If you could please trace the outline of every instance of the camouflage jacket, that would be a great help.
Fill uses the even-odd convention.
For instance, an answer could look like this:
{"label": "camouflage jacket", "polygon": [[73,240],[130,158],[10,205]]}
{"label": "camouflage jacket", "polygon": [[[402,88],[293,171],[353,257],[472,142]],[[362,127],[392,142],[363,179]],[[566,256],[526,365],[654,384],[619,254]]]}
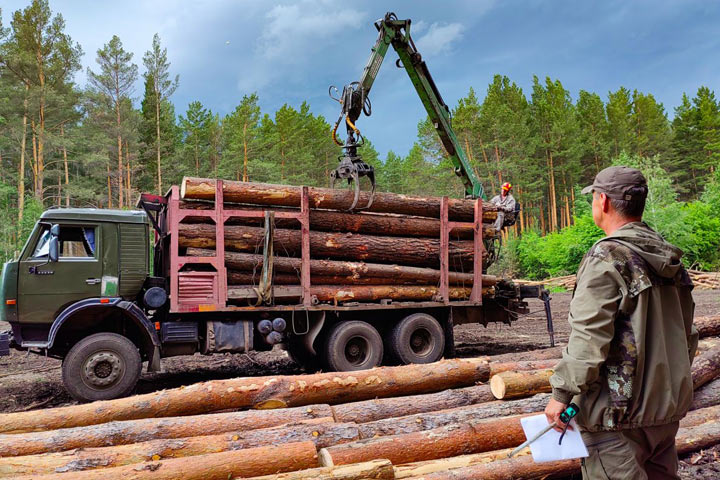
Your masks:
{"label": "camouflage jacket", "polygon": [[690,367],[697,347],[698,335],[693,323],[694,304],[691,293],[692,282],[679,260],[683,252],[666,242],[644,222],[633,222],[625,225],[612,234],[598,241],[585,256],[580,266],[569,314],[571,334],[562,358],[550,380],[554,398],[564,403],[574,400],[580,409],[577,421],[581,429],[587,431],[616,430],[666,424],[679,420],[686,414],[692,399],[693,388]]}

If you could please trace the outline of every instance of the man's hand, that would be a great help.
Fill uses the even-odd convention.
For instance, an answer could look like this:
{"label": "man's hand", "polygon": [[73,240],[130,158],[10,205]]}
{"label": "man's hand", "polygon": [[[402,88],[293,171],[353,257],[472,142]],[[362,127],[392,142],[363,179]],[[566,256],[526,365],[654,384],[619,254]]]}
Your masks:
{"label": "man's hand", "polygon": [[[551,398],[545,410],[545,414],[547,418],[549,424],[556,423],[554,430],[562,432],[564,428],[564,424],[560,420],[560,414],[564,412],[568,405]],[[572,426],[568,426],[568,430],[573,430]]]}

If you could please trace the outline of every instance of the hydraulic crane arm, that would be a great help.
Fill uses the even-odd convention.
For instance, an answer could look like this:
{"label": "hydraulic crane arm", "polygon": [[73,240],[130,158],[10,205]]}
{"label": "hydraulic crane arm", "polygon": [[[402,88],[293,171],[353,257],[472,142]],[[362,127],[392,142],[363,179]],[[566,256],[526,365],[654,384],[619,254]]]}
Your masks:
{"label": "hydraulic crane arm", "polygon": [[370,105],[368,96],[388,49],[391,44],[399,56],[397,66],[406,70],[455,168],[455,173],[462,179],[467,197],[476,198],[483,196],[483,188],[455,134],[451,124],[450,110],[443,100],[424,61],[418,52],[410,34],[411,19],[398,20],[394,13],[388,12],[384,18],[375,22],[379,35],[359,82],[355,82],[345,87],[342,97],[338,100],[343,106],[343,110],[333,131],[333,139],[341,118],[345,116],[349,138],[361,135],[355,124],[363,110],[366,115],[370,115]]}

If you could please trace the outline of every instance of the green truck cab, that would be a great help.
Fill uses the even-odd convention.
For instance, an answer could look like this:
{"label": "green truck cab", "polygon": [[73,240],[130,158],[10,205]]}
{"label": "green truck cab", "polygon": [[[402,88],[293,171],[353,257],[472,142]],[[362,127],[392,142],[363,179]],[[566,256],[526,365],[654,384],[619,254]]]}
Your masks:
{"label": "green truck cab", "polygon": [[72,396],[82,400],[91,400],[111,398],[128,394],[135,386],[143,360],[149,361],[149,369],[159,367],[160,342],[155,328],[141,302],[141,293],[148,290],[150,247],[148,215],[142,211],[83,209],[50,209],[43,214],[30,235],[18,259],[4,264],[0,289],[2,304],[0,319],[9,322],[12,330],[0,338],[6,352],[9,347],[36,352],[63,359],[63,379]]}

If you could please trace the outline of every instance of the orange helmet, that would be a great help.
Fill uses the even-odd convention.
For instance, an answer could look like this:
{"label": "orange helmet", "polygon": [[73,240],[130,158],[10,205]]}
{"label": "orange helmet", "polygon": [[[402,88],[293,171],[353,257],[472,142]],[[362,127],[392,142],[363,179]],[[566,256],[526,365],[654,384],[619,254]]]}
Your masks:
{"label": "orange helmet", "polygon": [[511,190],[512,186],[510,183],[507,182],[502,185],[502,190],[506,192],[510,190]]}

